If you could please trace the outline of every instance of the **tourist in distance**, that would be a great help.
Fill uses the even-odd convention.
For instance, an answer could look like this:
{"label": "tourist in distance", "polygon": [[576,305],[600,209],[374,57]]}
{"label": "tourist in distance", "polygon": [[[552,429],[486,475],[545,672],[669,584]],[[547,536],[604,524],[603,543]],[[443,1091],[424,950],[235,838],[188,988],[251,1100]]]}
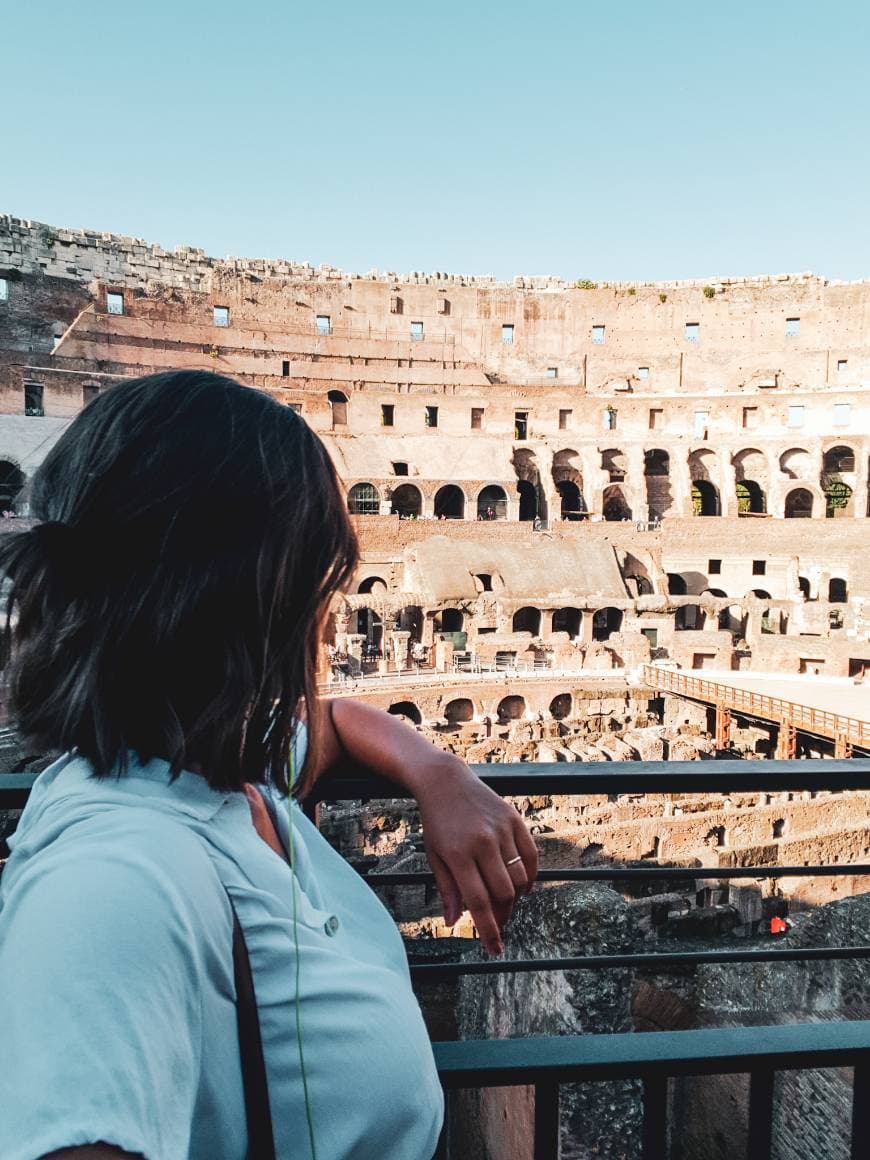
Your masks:
{"label": "tourist in distance", "polygon": [[[245,1156],[327,1160],[430,1160],[442,1118],[442,1094],[396,926],[367,885],[328,845],[287,794],[303,798],[317,778],[350,758],[416,795],[448,925],[469,907],[483,944],[496,954],[516,896],[536,877],[535,845],[516,811],[487,789],[455,755],[442,752],[394,717],[348,699],[318,703],[315,672],[328,605],[354,574],[358,549],[333,467],[323,446],[303,420],[262,393],[211,373],[186,370],[126,382],[101,395],[72,423],[34,477],[31,500],[38,527],[9,537],[0,550],[0,570],[11,580],[8,675],[17,727],[39,750],[63,754],[36,780],[0,884],[0,985],[5,1065],[0,1071],[0,1156],[5,1160],[135,1157],[157,1160],[243,1160]],[[237,1013],[261,1034],[266,1083],[256,1084],[257,1049],[241,1052]],[[257,1002],[243,1002],[245,943]],[[246,1115],[246,1094],[266,1108],[265,1116]]]}

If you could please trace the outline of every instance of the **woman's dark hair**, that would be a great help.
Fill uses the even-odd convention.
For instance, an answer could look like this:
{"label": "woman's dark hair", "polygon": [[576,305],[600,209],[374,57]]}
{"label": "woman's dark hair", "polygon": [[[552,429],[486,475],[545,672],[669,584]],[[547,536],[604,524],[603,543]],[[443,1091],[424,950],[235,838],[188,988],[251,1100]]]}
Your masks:
{"label": "woman's dark hair", "polygon": [[29,499],[38,527],[1,538],[0,571],[12,581],[3,644],[13,714],[22,736],[41,751],[79,749],[100,777],[124,766],[127,751],[168,760],[174,774],[195,763],[213,788],[232,789],[268,778],[285,791],[288,751],[296,723],[304,710],[311,740],[301,784],[310,779],[319,721],[315,684],[320,636],[330,598],[348,582],[359,554],[334,468],[322,443],[299,416],[259,391],[206,371],[172,371],[118,384],[90,403],[65,432],[34,476]]}

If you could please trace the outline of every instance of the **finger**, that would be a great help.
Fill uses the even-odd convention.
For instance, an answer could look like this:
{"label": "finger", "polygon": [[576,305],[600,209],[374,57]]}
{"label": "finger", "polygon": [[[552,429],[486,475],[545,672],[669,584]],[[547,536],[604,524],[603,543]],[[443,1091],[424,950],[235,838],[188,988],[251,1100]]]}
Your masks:
{"label": "finger", "polygon": [[530,890],[537,877],[539,865],[539,858],[537,846],[528,828],[518,815],[513,826],[515,844],[522,859],[527,879],[527,890]]}
{"label": "finger", "polygon": [[494,912],[489,889],[475,863],[469,862],[454,869],[454,874],[462,896],[470,912],[479,936],[487,952],[494,955],[503,953],[500,925]]}
{"label": "finger", "polygon": [[460,890],[452,873],[444,861],[435,852],[429,852],[429,861],[444,908],[444,920],[446,925],[452,927],[459,919],[464,909]]}
{"label": "finger", "polygon": [[501,848],[502,860],[514,887],[516,895],[527,893],[529,882],[522,855],[518,853],[515,845],[506,842]]}
{"label": "finger", "polygon": [[497,845],[489,853],[478,855],[477,861],[478,868],[490,895],[490,904],[501,932],[510,919],[517,894],[517,889],[503,860],[500,849]]}

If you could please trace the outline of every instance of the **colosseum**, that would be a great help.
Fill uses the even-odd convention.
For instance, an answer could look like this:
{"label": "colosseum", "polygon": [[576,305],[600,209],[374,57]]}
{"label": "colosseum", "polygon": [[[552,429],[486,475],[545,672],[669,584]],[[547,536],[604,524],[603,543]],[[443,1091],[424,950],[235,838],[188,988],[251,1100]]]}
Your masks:
{"label": "colosseum", "polygon": [[[71,419],[96,396],[125,378],[177,367],[220,370],[294,408],[320,434],[337,466],[362,545],[360,572],[335,608],[321,676],[331,695],[359,697],[404,716],[436,743],[479,763],[680,760],[702,757],[844,757],[870,754],[870,579],[866,565],[870,433],[870,281],[836,282],[806,273],[628,285],[519,276],[512,283],[454,274],[351,273],[287,261],[213,258],[187,246],[169,252],[138,239],[56,227],[0,216],[0,498],[7,532],[27,519],[26,482]],[[550,866],[651,861],[683,869],[659,896],[574,893],[570,904],[596,912],[598,933],[627,922],[638,945],[662,938],[755,938],[776,915],[808,915],[804,941],[824,941],[826,903],[869,891],[870,821],[863,793],[763,791],[731,796],[599,794],[585,799],[530,796],[520,802]],[[331,809],[323,827],[350,858],[395,869],[420,869],[421,843],[412,810],[377,803],[369,809]],[[688,1026],[701,1017],[701,995],[646,979],[624,1017],[647,1027]],[[855,864],[852,876],[720,882],[709,876],[717,867]],[[471,928],[445,931],[430,889],[393,899],[408,935],[468,936]],[[539,927],[555,943],[569,936],[548,912],[536,913],[513,949],[527,954]],[[712,1156],[699,1113],[689,1127],[701,1141],[685,1155]],[[609,1007],[597,1029],[622,1029]]]}

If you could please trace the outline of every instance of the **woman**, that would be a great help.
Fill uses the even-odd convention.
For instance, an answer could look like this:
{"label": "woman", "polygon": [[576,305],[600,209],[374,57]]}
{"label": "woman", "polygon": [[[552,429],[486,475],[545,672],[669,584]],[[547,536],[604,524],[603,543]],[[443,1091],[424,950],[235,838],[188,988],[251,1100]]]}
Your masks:
{"label": "woman", "polygon": [[64,754],[37,781],[15,836],[0,890],[0,995],[3,1005],[4,1066],[0,1071],[0,1160],[46,1157],[241,1160],[248,1149],[233,970],[233,912],[237,914],[252,966],[277,1157],[329,1160],[428,1160],[435,1146],[441,1118],[440,1088],[396,928],[372,893],[285,797],[304,794],[320,775],[349,758],[385,775],[416,795],[448,924],[469,907],[487,951],[497,953],[516,894],[528,888],[537,871],[534,845],[515,811],[484,787],[463,764],[388,715],[348,700],[317,703],[314,674],[328,605],[354,574],[358,551],[333,468],[321,443],[297,415],[254,390],[205,372],[172,372],[120,384],[90,404],[64,434],[34,478],[30,505],[41,524],[0,547],[0,569],[11,579],[8,667],[13,713],[30,743]]}

